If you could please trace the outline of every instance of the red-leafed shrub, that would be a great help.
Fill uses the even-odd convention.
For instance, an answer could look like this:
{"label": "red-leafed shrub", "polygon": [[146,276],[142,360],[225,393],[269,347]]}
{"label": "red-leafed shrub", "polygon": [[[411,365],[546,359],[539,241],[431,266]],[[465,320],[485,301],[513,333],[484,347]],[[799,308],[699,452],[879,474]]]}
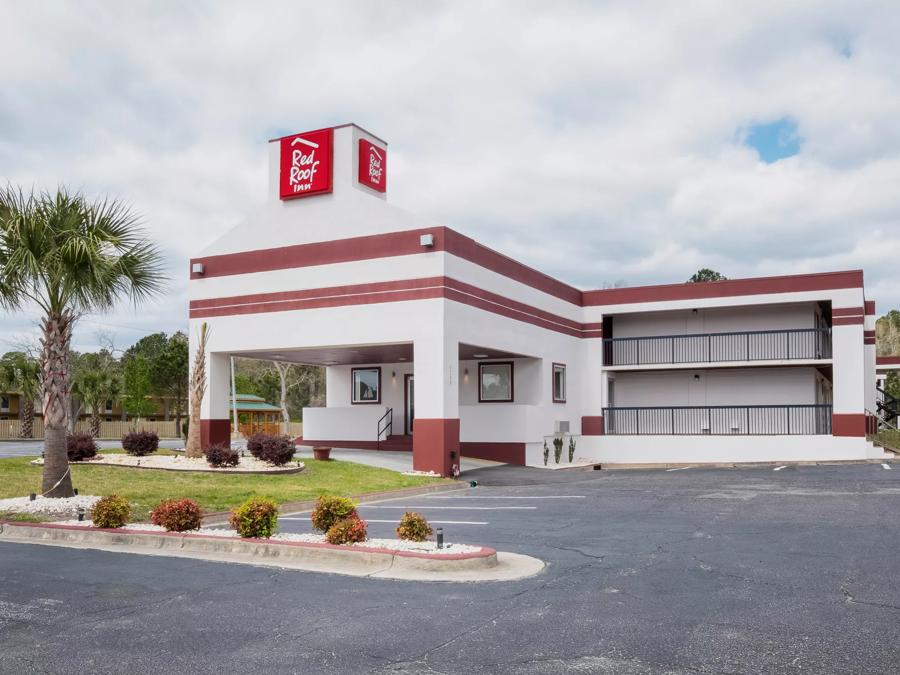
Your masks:
{"label": "red-leafed shrub", "polygon": [[217,468],[238,466],[240,458],[238,452],[232,449],[229,444],[225,443],[210,444],[204,451],[207,460],[210,465]]}
{"label": "red-leafed shrub", "polygon": [[67,437],[67,450],[68,460],[72,462],[81,461],[95,457],[98,451],[98,447],[94,438],[89,434],[75,434]]}
{"label": "red-leafed shrub", "polygon": [[247,442],[248,451],[256,458],[277,466],[281,466],[288,463],[292,459],[296,449],[291,438],[285,435],[273,435],[258,433],[251,436]]}
{"label": "red-leafed shrub", "polygon": [[325,533],[338,521],[348,518],[359,518],[354,503],[351,499],[345,497],[323,496],[319,497],[311,514],[311,522],[314,528],[319,531]]}
{"label": "red-leafed shrub", "polygon": [[122,446],[126,453],[135,456],[145,456],[153,453],[158,449],[159,441],[158,435],[154,432],[150,431],[132,431],[122,436]]}
{"label": "red-leafed shrub", "polygon": [[171,532],[182,532],[200,529],[202,513],[200,506],[196,501],[186,498],[178,499],[162,500],[150,514],[151,523],[162,527]]}
{"label": "red-leafed shrub", "polygon": [[367,523],[357,516],[342,519],[334,523],[328,530],[325,535],[327,541],[332,544],[336,545],[365,542],[368,539],[367,534]]}
{"label": "red-leafed shrub", "polygon": [[246,538],[267,538],[274,534],[277,527],[278,507],[274,501],[261,497],[252,497],[231,512],[230,523],[240,536]]}
{"label": "red-leafed shrub", "polygon": [[403,540],[419,542],[425,541],[434,532],[424,516],[415,512],[405,512],[396,530],[398,537]]}
{"label": "red-leafed shrub", "polygon": [[123,497],[114,494],[103,497],[94,504],[91,511],[91,516],[94,526],[104,528],[118,528],[127,524],[131,517],[131,508],[129,502]]}

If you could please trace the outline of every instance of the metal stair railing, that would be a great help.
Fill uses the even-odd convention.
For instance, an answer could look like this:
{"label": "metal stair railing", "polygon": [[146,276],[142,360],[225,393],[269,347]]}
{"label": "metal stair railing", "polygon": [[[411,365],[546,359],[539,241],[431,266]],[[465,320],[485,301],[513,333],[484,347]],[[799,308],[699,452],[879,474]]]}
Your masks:
{"label": "metal stair railing", "polygon": [[380,446],[382,434],[388,432],[386,437],[389,437],[392,432],[392,416],[393,410],[392,408],[388,408],[383,416],[379,419],[377,427],[376,446],[378,450],[381,450]]}

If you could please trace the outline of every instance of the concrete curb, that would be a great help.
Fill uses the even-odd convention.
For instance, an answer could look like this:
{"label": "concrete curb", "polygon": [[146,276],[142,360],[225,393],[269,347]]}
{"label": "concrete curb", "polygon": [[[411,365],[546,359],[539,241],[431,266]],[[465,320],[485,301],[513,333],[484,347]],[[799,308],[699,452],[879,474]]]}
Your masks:
{"label": "concrete curb", "polygon": [[[163,471],[177,473],[199,473],[221,475],[281,475],[302,473],[305,469],[305,465],[300,467],[276,468],[264,471],[256,470],[217,470],[212,468],[204,469],[181,469],[161,467],[115,464],[98,460],[78,461],[68,462],[73,466],[98,466],[128,469]],[[33,466],[44,466],[32,461]]]}
{"label": "concrete curb", "polygon": [[804,461],[777,461],[755,462],[725,463],[620,463],[616,464],[606,463],[596,465],[598,470],[617,471],[651,469],[690,468],[731,468],[736,469],[747,468],[774,467],[783,465],[790,466],[813,466],[877,464],[894,461],[889,458],[879,459],[841,460]]}
{"label": "concrete curb", "polygon": [[[353,495],[350,497],[362,504],[389,499],[400,498],[408,496],[412,497],[428,493],[470,489],[467,482],[459,481],[450,483],[437,483],[421,486]],[[310,511],[314,508],[316,499],[293,502],[286,502],[279,505],[279,514],[284,515],[295,514]],[[205,513],[202,519],[203,526],[228,523],[231,511]]]}
{"label": "concrete curb", "polygon": [[486,546],[477,552],[446,555],[357,547],[351,548],[324,544],[228,538],[182,533],[155,533],[47,524],[41,525],[0,521],[0,541],[95,549],[114,552],[181,557],[211,561],[250,564],[354,576],[425,581],[495,581],[519,579],[535,574],[543,569],[543,562],[532,557],[498,552]]}

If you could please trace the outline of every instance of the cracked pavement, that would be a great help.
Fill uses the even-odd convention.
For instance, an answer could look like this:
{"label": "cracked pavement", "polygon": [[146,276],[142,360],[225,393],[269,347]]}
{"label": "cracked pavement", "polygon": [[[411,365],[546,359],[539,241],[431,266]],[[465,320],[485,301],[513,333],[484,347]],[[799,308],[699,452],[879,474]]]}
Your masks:
{"label": "cracked pavement", "polygon": [[[180,559],[22,544],[0,543],[0,673],[237,673],[252,672],[293,673],[895,673],[900,671],[900,589],[894,577],[900,555],[900,473],[869,465],[791,467],[775,473],[769,468],[607,472],[549,472],[513,467],[483,469],[471,473],[482,485],[447,498],[410,497],[389,504],[409,506],[436,520],[488,522],[484,525],[443,524],[447,540],[478,543],[538,557],[550,564],[539,575],[516,582],[469,584],[390,581]],[[534,510],[452,510],[455,505],[494,507],[511,504],[535,506]],[[363,517],[390,520],[403,512],[361,508]],[[371,523],[371,536],[389,536],[391,523]],[[306,531],[307,523],[283,520],[285,530]]]}

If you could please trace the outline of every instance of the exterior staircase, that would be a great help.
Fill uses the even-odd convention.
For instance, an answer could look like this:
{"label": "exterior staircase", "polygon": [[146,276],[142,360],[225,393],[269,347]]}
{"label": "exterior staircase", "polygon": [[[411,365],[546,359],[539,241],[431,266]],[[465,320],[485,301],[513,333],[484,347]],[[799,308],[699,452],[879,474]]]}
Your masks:
{"label": "exterior staircase", "polygon": [[411,452],[413,448],[413,439],[412,435],[389,435],[388,437],[380,442],[380,451],[407,451]]}

